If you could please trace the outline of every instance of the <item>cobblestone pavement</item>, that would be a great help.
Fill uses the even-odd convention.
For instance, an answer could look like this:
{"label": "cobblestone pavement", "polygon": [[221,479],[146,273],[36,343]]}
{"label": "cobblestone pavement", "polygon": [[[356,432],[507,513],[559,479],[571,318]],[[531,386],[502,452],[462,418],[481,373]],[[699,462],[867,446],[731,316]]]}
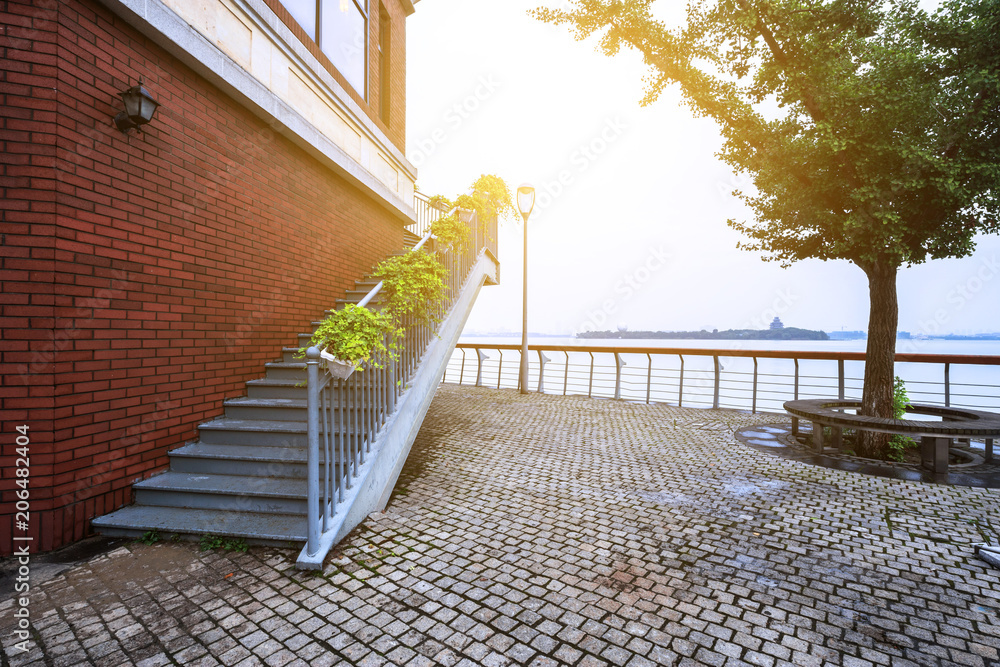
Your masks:
{"label": "cobblestone pavement", "polygon": [[438,393],[387,512],[371,517],[347,539],[320,575],[293,571],[295,551],[256,547],[247,552],[200,552],[194,544],[130,544],[59,574],[32,591],[32,620],[37,647],[23,655],[12,648],[13,601],[0,601],[0,632],[6,665],[385,665],[687,665],[988,665],[1000,663],[1000,573],[974,558],[970,543],[997,538],[999,492],[878,478],[787,461],[736,443],[732,430],[753,423],[775,422],[775,416],[536,395],[445,385]]}

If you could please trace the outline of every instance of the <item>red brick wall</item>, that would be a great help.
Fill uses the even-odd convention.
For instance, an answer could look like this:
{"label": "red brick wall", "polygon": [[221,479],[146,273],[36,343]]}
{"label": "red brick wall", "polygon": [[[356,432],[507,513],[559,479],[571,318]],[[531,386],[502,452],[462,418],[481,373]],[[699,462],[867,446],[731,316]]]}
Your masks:
{"label": "red brick wall", "polygon": [[[3,150],[0,260],[3,264],[0,410],[2,453],[0,549],[9,553],[12,531],[14,428],[23,422],[31,426],[31,531],[40,550],[52,549],[85,536],[91,519],[131,502],[131,484],[167,467],[167,451],[197,437],[196,425],[222,414],[222,399],[243,395],[245,380],[263,376],[265,366],[376,262],[402,245],[402,224],[372,199],[344,181],[93,0],[63,0],[59,2],[0,2],[6,29],[0,96]],[[110,122],[121,106],[117,94],[140,77],[162,106],[145,134],[121,135]]]}

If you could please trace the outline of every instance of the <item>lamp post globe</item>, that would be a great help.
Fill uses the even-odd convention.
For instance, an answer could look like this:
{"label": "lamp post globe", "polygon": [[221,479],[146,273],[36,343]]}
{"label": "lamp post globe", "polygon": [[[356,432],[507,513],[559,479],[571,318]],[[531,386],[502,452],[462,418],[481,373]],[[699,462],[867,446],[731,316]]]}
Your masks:
{"label": "lamp post globe", "polygon": [[535,188],[526,182],[517,187],[516,195],[518,208],[524,222],[524,232],[523,304],[522,339],[519,380],[519,390],[523,395],[528,393],[528,296],[527,239],[527,222],[535,203]]}

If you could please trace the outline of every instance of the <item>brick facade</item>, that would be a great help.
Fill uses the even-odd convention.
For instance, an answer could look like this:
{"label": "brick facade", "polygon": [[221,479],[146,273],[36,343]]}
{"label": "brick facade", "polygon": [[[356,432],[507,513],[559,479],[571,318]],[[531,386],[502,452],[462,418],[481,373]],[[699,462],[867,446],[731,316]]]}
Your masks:
{"label": "brick facade", "polygon": [[[0,81],[0,140],[2,144],[0,219],[0,321],[4,330],[0,350],[0,441],[2,454],[0,552],[10,553],[13,527],[15,426],[30,425],[31,532],[35,550],[49,550],[85,536],[90,520],[131,502],[131,484],[167,467],[167,451],[197,437],[196,425],[222,414],[222,399],[243,395],[245,381],[262,375],[266,364],[375,262],[402,246],[402,222],[369,196],[346,182],[94,0],[1,2],[3,65]],[[110,122],[121,106],[117,94],[140,78],[162,106],[146,133],[123,135]],[[392,140],[402,142],[402,124]]]}

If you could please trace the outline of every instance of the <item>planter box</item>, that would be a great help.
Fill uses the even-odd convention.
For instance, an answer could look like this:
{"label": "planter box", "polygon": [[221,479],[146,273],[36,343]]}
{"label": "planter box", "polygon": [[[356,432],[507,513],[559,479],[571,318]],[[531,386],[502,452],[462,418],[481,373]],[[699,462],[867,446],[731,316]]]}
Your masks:
{"label": "planter box", "polygon": [[321,358],[326,361],[327,369],[331,376],[337,379],[344,380],[348,379],[357,369],[360,365],[340,360],[325,350],[321,351]]}

